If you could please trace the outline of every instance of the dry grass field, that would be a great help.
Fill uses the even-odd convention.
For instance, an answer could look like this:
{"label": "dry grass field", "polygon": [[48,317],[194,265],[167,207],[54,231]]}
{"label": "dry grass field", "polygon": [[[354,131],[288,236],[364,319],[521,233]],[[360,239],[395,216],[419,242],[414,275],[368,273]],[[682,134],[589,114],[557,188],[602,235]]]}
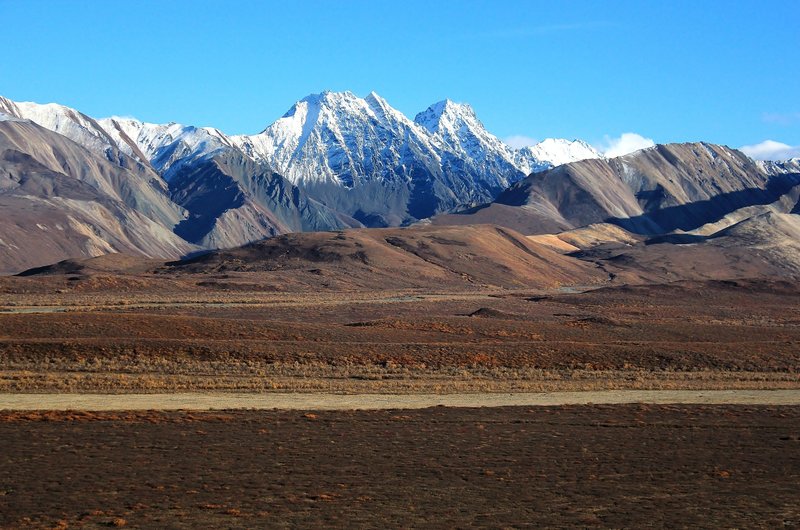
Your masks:
{"label": "dry grass field", "polygon": [[0,278],[0,391],[155,392],[177,390],[390,392],[516,391],[687,388],[800,388],[800,291],[794,284],[762,281],[716,281],[599,288],[503,289],[498,288],[354,290],[257,290],[266,275],[252,271],[215,279],[205,276],[103,275]]}

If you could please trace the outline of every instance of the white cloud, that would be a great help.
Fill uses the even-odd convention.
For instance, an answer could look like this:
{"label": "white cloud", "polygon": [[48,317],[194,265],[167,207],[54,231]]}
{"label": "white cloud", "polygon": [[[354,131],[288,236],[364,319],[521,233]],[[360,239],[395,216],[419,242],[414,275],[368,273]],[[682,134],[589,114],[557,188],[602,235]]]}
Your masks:
{"label": "white cloud", "polygon": [[791,112],[787,113],[762,113],[762,121],[769,123],[777,124],[782,125],[790,125],[797,122],[800,122],[800,112]]}
{"label": "white cloud", "polygon": [[783,160],[800,157],[800,146],[791,146],[787,144],[771,140],[766,140],[758,144],[742,146],[740,150],[750,157],[757,160]]}
{"label": "white cloud", "polygon": [[597,150],[601,152],[607,157],[611,158],[624,155],[645,148],[654,146],[655,142],[651,139],[632,132],[628,132],[620,135],[619,137],[613,138],[606,135],[601,143],[594,146]]}
{"label": "white cloud", "polygon": [[538,140],[533,138],[522,135],[513,135],[503,139],[504,143],[510,147],[514,149],[519,149],[525,147],[532,146],[538,143]]}

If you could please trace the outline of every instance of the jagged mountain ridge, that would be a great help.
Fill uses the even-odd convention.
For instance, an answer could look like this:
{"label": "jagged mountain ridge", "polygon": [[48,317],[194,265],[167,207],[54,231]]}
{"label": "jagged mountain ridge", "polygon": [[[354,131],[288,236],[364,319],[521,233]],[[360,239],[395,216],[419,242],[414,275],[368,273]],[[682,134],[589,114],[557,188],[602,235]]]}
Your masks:
{"label": "jagged mountain ridge", "polygon": [[444,101],[431,106],[412,121],[374,92],[362,99],[349,92],[324,92],[301,99],[281,118],[257,135],[231,137],[232,141],[254,159],[267,161],[282,174],[330,206],[353,216],[370,226],[396,225],[420,219],[462,205],[484,202],[529,173],[552,165],[549,161],[515,152],[485,129],[468,105]]}
{"label": "jagged mountain ridge", "polygon": [[[96,151],[114,148],[144,163],[149,163],[168,181],[182,168],[207,159],[225,150],[237,148],[254,161],[266,164],[317,199],[332,208],[360,219],[369,225],[396,225],[420,219],[465,204],[476,204],[490,200],[509,185],[533,171],[551,167],[554,162],[601,155],[582,142],[561,140],[542,142],[538,151],[531,148],[514,151],[485,129],[469,106],[447,100],[433,105],[411,121],[374,92],[362,99],[349,92],[324,92],[301,99],[281,118],[257,135],[228,137],[219,130],[174,124],[158,125],[127,118],[92,119],[63,106],[6,103],[6,107],[25,110],[15,114],[67,135],[77,142],[91,142]],[[47,114],[55,107],[63,109],[54,119]]]}
{"label": "jagged mountain ridge", "polygon": [[[228,136],[216,129],[172,124],[158,125],[127,118],[94,119],[70,108],[53,104],[17,103],[0,98],[0,112],[31,120],[64,135],[122,165],[133,159],[152,168],[168,183],[170,198],[185,207],[187,198],[205,190],[205,199],[192,204],[206,204],[208,211],[194,211],[173,229],[191,242],[216,248],[234,246],[278,233],[309,229],[337,229],[355,226],[394,226],[408,223],[467,204],[489,201],[511,183],[524,177],[531,168],[549,167],[549,162],[514,151],[485,130],[469,106],[446,101],[432,106],[413,122],[374,93],[362,99],[350,93],[325,92],[302,99],[287,114],[256,136]],[[252,179],[256,175],[228,174],[220,179],[226,168],[247,166],[246,158],[258,165],[256,172],[269,178]],[[211,191],[245,181],[234,194],[222,193],[214,204]],[[214,164],[214,158],[239,159],[236,164]],[[444,133],[458,124],[457,138]],[[273,185],[279,174],[291,182]],[[253,189],[252,183],[266,185],[270,190]],[[290,193],[283,197],[273,196],[276,189]],[[192,178],[212,178],[211,182],[192,182]],[[304,205],[290,213],[292,203]],[[417,122],[427,116],[424,126]]]}
{"label": "jagged mountain ridge", "polygon": [[[410,128],[418,136],[417,143],[426,144],[433,152],[456,148],[460,155],[480,161],[487,154],[503,158],[509,165],[525,175],[570,161],[603,156],[585,142],[550,138],[530,147],[514,150],[486,130],[469,105],[446,100],[434,104],[411,121],[374,92],[362,99],[349,92],[338,93],[327,91],[300,99],[285,115],[256,135],[228,136],[214,127],[198,127],[174,123],[162,124],[147,123],[131,118],[116,117],[95,119],[63,105],[12,101],[0,96],[0,112],[36,122],[42,126],[65,135],[87,147],[96,146],[99,153],[112,146],[141,162],[151,162],[158,171],[166,171],[174,161],[210,154],[221,148],[237,146],[255,160],[269,163],[279,172],[294,182],[317,179],[323,176],[335,180],[338,174],[330,167],[318,166],[322,173],[301,172],[293,166],[304,164],[295,151],[302,150],[312,134],[321,114],[328,115],[324,125],[333,124],[341,134],[347,128],[363,128],[365,124],[352,122],[374,119],[389,131],[405,133]],[[453,132],[453,124],[458,124],[459,147],[446,137]],[[345,175],[341,182],[347,186],[351,180]],[[479,149],[467,148],[468,143],[474,143]],[[489,179],[498,179],[497,175],[489,175]],[[431,137],[424,138],[426,130]]]}
{"label": "jagged mountain ridge", "polygon": [[[442,158],[443,154],[467,160],[479,166],[493,158],[504,159],[505,165],[498,164],[497,171],[483,175],[491,184],[508,185],[498,173],[516,170],[524,175],[555,165],[548,157],[575,160],[569,152],[569,145],[576,143],[586,147],[581,156],[601,157],[599,153],[583,142],[559,140],[566,147],[560,152],[540,148],[540,157],[520,155],[486,130],[469,105],[445,100],[434,104],[411,120],[374,92],[362,99],[350,92],[326,92],[308,96],[295,103],[286,114],[259,134],[236,136],[230,138],[253,158],[267,161],[294,183],[321,180],[337,181],[345,187],[353,187],[352,167],[359,164],[359,158],[366,159],[366,167],[359,173],[376,178],[393,178],[386,173],[387,166],[375,167],[369,165],[370,152],[354,157],[358,149],[370,148],[375,145],[392,150],[394,138],[409,135],[408,141],[422,149],[423,155]],[[525,152],[537,152],[526,147]]]}
{"label": "jagged mountain ridge", "polygon": [[4,149],[29,155],[43,166],[82,181],[96,188],[98,192],[141,212],[155,221],[166,226],[174,225],[185,217],[185,211],[169,199],[166,184],[150,166],[139,163],[111,147],[107,149],[90,149],[98,144],[91,144],[89,148],[65,135],[56,133],[31,121],[23,120],[4,120]]}
{"label": "jagged mountain ridge", "polygon": [[[15,102],[0,96],[0,113],[19,119],[29,120],[44,128],[65,136],[89,150],[121,165],[126,167],[126,158],[118,156],[119,148],[116,142],[96,120],[74,109],[54,103],[44,104],[39,104],[31,102]],[[140,158],[139,162],[148,162]]]}
{"label": "jagged mountain ridge", "polygon": [[188,241],[210,249],[231,247],[289,232],[328,230],[361,227],[359,222],[321,204],[263,163],[255,162],[233,149],[227,149],[191,164],[184,164],[171,176],[170,185],[173,200],[188,210],[190,215],[184,222],[175,227],[175,232]]}
{"label": "jagged mountain ridge", "polygon": [[173,123],[162,125],[142,122],[131,118],[114,118],[102,118],[98,122],[123,152],[153,166],[168,182],[174,173],[182,167],[235,147],[224,133],[216,129],[207,127],[201,128]]}
{"label": "jagged mountain ridge", "polygon": [[311,229],[328,230],[362,226],[357,221],[326,208],[284,179],[263,162],[255,163],[246,156],[221,132],[212,128],[200,128],[172,123],[164,125],[145,123],[129,118],[109,118],[96,120],[67,107],[53,104],[16,103],[0,98],[0,112],[22,119],[27,119],[60,133],[124,168],[135,166],[148,168],[161,186],[160,192],[165,196],[158,200],[172,204],[182,214],[166,221],[158,219],[164,226],[189,242],[205,248],[221,248],[232,247],[281,233]]}
{"label": "jagged mountain ridge", "polygon": [[395,110],[374,93],[363,99],[348,93],[326,93],[307,97],[295,104],[287,114],[258,135],[231,138],[253,159],[270,163],[283,175],[331,207],[355,217],[369,225],[393,225],[427,216],[438,210],[469,201],[471,196],[486,197],[485,186],[468,186],[452,178],[441,167],[439,154],[423,129]]}

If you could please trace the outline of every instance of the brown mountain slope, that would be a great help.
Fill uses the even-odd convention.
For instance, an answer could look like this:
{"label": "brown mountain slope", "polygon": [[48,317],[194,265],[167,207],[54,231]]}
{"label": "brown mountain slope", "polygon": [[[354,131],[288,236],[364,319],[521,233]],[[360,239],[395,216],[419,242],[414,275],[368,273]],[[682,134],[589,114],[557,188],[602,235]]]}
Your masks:
{"label": "brown mountain slope", "polygon": [[66,175],[94,187],[100,193],[122,203],[161,224],[171,228],[185,217],[185,210],[170,200],[167,185],[152,169],[126,157],[125,167],[110,161],[90,151],[66,137],[27,121],[0,120],[0,153],[23,153],[42,166],[54,172]]}
{"label": "brown mountain slope", "polygon": [[474,219],[510,227],[527,234],[552,233],[595,223],[612,222],[634,233],[647,235],[666,234],[677,230],[688,231],[721,219],[738,209],[781,202],[778,212],[789,212],[794,204],[782,204],[782,197],[795,194],[800,182],[800,175],[789,169],[757,164],[740,152],[721,146],[703,143],[660,145],[613,159],[584,160],[532,175],[503,192],[493,203],[457,214],[439,216],[433,219],[433,224],[468,224]]}
{"label": "brown mountain slope", "polygon": [[39,276],[78,275],[90,276],[97,275],[147,275],[157,268],[163,266],[163,260],[151,259],[119,253],[112,253],[86,259],[67,259],[50,265],[29,269],[18,274],[19,277]]}
{"label": "brown mountain slope", "polygon": [[175,171],[170,180],[171,198],[191,214],[175,228],[175,232],[188,241],[206,248],[231,248],[279,234],[296,231],[334,230],[362,226],[358,221],[338,213],[312,199],[299,188],[270,169],[266,164],[253,162],[236,149],[229,149]]}
{"label": "brown mountain slope", "polygon": [[[615,234],[597,229],[581,229],[552,236],[563,243],[569,242],[582,249],[575,251],[565,250],[569,255],[593,262],[616,277],[618,281],[638,283],[657,283],[681,280],[715,280],[749,278],[800,280],[800,216],[795,214],[782,214],[771,212],[749,218],[710,235],[689,234],[677,234],[637,240],[624,232]],[[532,236],[533,240],[549,241],[542,236]]]}
{"label": "brown mountain slope", "polygon": [[550,287],[571,284],[599,283],[606,280],[608,276],[590,264],[555,252],[545,246],[530,241],[514,231],[489,225],[477,225],[466,227],[420,227],[401,229],[365,229],[342,232],[324,232],[289,234],[229,250],[217,251],[188,260],[173,263],[159,272],[170,275],[198,274],[271,273],[272,277],[283,277],[288,284],[320,285],[344,288],[394,288],[417,287],[446,288],[451,286]]}
{"label": "brown mountain slope", "polygon": [[635,235],[615,225],[608,223],[599,223],[554,234],[544,234],[527,236],[531,241],[538,242],[549,246],[560,252],[565,253],[588,249],[600,246],[618,246],[633,245],[645,241],[644,237]]}
{"label": "brown mountain slope", "polygon": [[3,213],[0,217],[0,272],[14,272],[72,257],[85,257],[114,252],[126,252],[154,257],[182,256],[195,248],[170,231],[182,216],[184,211],[167,199],[163,182],[152,170],[140,165],[125,169],[95,155],[67,138],[29,122],[6,120],[0,122],[0,207]]}
{"label": "brown mountain slope", "polygon": [[186,285],[188,289],[203,288],[242,291],[284,291],[413,289],[452,290],[487,288],[557,288],[563,286],[664,283],[685,280],[767,279],[800,280],[800,215],[771,213],[747,219],[712,235],[680,234],[647,238],[631,234],[614,225],[600,224],[552,235],[524,236],[511,230],[490,225],[372,229],[287,234],[229,250],[216,251],[189,259],[170,263],[113,255],[87,260],[71,260],[25,272],[24,276],[78,276],[97,279],[108,278],[128,278],[137,285],[157,289],[159,285]]}

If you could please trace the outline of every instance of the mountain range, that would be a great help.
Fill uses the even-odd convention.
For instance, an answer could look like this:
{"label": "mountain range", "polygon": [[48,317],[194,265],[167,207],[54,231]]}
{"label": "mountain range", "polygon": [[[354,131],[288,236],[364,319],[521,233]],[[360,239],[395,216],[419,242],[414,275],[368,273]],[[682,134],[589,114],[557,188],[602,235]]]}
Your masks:
{"label": "mountain range", "polygon": [[[284,116],[255,136],[228,136],[217,129],[171,124],[159,125],[118,117],[96,119],[63,105],[16,102],[0,97],[0,149],[15,161],[9,171],[19,175],[33,172],[39,164],[56,173],[45,178],[78,181],[94,188],[84,202],[59,195],[60,186],[47,193],[8,183],[2,194],[15,199],[5,207],[3,238],[10,246],[45,231],[40,226],[60,225],[46,234],[54,243],[29,254],[9,256],[1,267],[6,270],[67,257],[113,251],[173,257],[201,249],[232,247],[281,233],[372,226],[400,226],[442,212],[491,200],[512,183],[524,178],[531,170],[547,168],[566,159],[601,156],[583,141],[550,140],[517,152],[486,131],[469,106],[446,101],[434,104],[412,121],[373,92],[363,99],[351,93],[325,92],[299,100]],[[117,184],[133,188],[122,195],[110,184],[98,181],[93,167],[102,165],[106,174],[117,173]],[[90,222],[86,218],[87,205],[104,202],[114,205],[112,213]],[[41,200],[60,203],[40,215],[38,224],[27,218],[32,202],[42,209]],[[156,228],[171,234],[142,238],[132,234],[148,233]],[[12,142],[11,137],[29,139],[28,143]],[[62,235],[72,243],[55,242]],[[52,152],[48,160],[41,159],[45,151]],[[51,216],[64,222],[50,222]]]}
{"label": "mountain range", "polygon": [[[514,150],[486,130],[469,105],[447,100],[433,104],[411,120],[373,92],[363,99],[349,92],[324,92],[298,100],[285,115],[256,135],[229,136],[214,128],[171,124],[158,125],[120,117],[96,119],[63,105],[16,102],[0,97],[0,244],[4,249],[0,270],[14,272],[64,259],[119,252],[171,259],[211,249],[231,248],[280,234],[413,225],[502,225],[527,236],[541,236],[559,251],[576,253],[595,263],[660,244],[723,248],[759,246],[767,254],[788,260],[782,270],[800,270],[800,258],[796,257],[800,186],[800,161],[756,162],[735,149],[704,143],[660,145],[608,160],[582,140],[548,139],[532,147]],[[578,230],[591,246],[571,245]]]}

